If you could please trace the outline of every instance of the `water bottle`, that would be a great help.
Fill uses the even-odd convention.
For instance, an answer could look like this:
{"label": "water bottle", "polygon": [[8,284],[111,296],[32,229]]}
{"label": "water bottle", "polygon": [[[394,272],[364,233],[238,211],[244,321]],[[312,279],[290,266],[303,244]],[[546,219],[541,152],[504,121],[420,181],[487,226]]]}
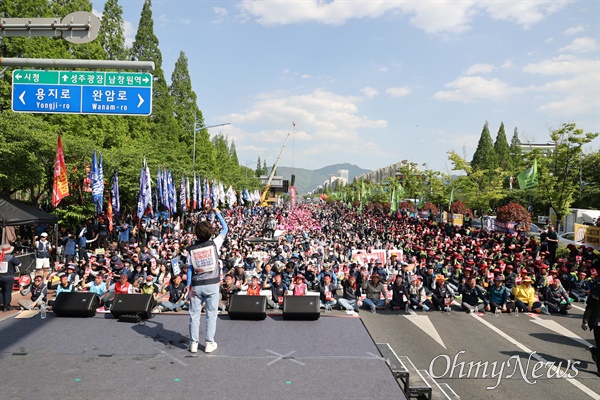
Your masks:
{"label": "water bottle", "polygon": [[43,303],[40,307],[41,313],[40,311],[41,319],[46,319],[46,305],[44,304]]}
{"label": "water bottle", "polygon": [[515,307],[514,313],[517,318],[519,315],[519,311],[518,307]]}
{"label": "water bottle", "polygon": [[497,307],[496,307],[494,312],[496,317],[498,317],[500,314],[500,309]]}

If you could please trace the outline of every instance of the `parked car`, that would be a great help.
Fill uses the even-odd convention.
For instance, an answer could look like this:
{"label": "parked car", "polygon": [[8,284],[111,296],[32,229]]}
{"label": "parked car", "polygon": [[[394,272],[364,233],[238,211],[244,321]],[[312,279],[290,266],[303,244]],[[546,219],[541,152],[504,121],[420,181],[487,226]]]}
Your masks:
{"label": "parked car", "polygon": [[571,244],[575,244],[573,245],[579,246],[583,244],[583,242],[579,242],[575,240],[575,233],[573,232],[568,232],[561,234],[558,236],[559,244],[565,246]]}

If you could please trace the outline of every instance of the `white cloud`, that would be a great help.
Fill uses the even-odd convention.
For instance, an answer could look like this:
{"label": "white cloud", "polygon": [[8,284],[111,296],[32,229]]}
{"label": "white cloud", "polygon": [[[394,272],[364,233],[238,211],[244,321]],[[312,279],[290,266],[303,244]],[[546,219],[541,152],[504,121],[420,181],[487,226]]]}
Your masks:
{"label": "white cloud", "polygon": [[439,91],[434,94],[434,99],[444,101],[454,101],[468,103],[480,100],[505,101],[516,95],[525,91],[526,89],[513,86],[496,78],[488,79],[478,76],[465,76],[448,83],[445,86],[448,90]]}
{"label": "white cloud", "polygon": [[547,16],[559,10],[567,4],[568,0],[551,0],[525,1],[485,0],[481,1],[471,0],[456,1],[448,0],[426,1],[392,1],[386,0],[352,1],[333,0],[329,1],[317,0],[309,0],[290,2],[277,2],[257,0],[242,0],[238,8],[243,19],[254,17],[258,23],[265,25],[283,25],[308,22],[312,21],[330,25],[341,25],[352,19],[378,18],[384,15],[394,13],[410,16],[409,22],[414,26],[430,34],[459,33],[469,30],[472,19],[481,12],[489,13],[494,19],[513,21],[527,29]]}
{"label": "white cloud", "polygon": [[563,34],[568,35],[574,35],[582,32],[586,29],[585,28],[582,24],[578,25],[573,27],[571,27],[563,31]]}
{"label": "white cloud", "polygon": [[387,89],[386,88],[386,92],[389,96],[394,97],[402,97],[410,94],[412,90],[408,87],[392,87]]}
{"label": "white cloud", "polygon": [[216,15],[217,17],[210,22],[217,24],[223,22],[225,18],[228,14],[228,10],[226,8],[218,7],[213,7],[213,11]]}
{"label": "white cloud", "polygon": [[559,51],[564,52],[573,53],[577,53],[596,52],[598,49],[598,43],[596,39],[589,37],[580,37],[575,39],[574,39],[572,43],[560,49]]}
{"label": "white cloud", "polygon": [[500,67],[500,68],[505,69],[511,69],[515,67],[513,60],[509,59],[508,58]]}
{"label": "white cloud", "polygon": [[235,140],[238,151],[253,152],[253,148],[267,148],[275,154],[279,149],[288,131],[288,126],[292,121],[297,124],[294,133],[296,158],[302,157],[306,161],[322,164],[320,156],[331,153],[337,147],[344,147],[344,157],[363,154],[366,149],[385,153],[385,149],[379,147],[379,144],[367,143],[359,134],[368,129],[376,130],[386,128],[388,124],[385,120],[373,119],[361,114],[357,105],[362,99],[358,97],[341,95],[318,89],[308,93],[297,94],[281,91],[259,94],[253,100],[253,104],[243,112],[230,114],[217,119],[231,121],[236,130],[228,135]]}
{"label": "white cloud", "polygon": [[493,19],[513,21],[527,29],[540,21],[549,15],[558,11],[568,4],[570,0],[549,0],[526,1],[487,0],[481,4]]}
{"label": "white cloud", "polygon": [[370,87],[366,87],[360,90],[362,94],[363,94],[368,98],[372,98],[378,95],[379,95],[379,91],[377,89]]}
{"label": "white cloud", "polygon": [[478,63],[469,67],[467,71],[467,75],[471,75],[489,73],[495,70],[495,68],[493,65],[484,63]]}
{"label": "white cloud", "polygon": [[600,60],[580,58],[572,55],[561,55],[554,58],[530,64],[524,67],[525,72],[538,75],[556,77],[556,79],[548,81],[536,88],[538,92],[543,93],[544,103],[539,106],[539,110],[550,114],[564,116],[577,115],[597,111],[599,100],[597,89],[600,85],[600,77],[598,73],[600,69]]}
{"label": "white cloud", "polygon": [[165,14],[160,14],[157,19],[158,23],[159,21],[159,26],[162,27],[166,26],[166,25],[171,23],[171,19]]}

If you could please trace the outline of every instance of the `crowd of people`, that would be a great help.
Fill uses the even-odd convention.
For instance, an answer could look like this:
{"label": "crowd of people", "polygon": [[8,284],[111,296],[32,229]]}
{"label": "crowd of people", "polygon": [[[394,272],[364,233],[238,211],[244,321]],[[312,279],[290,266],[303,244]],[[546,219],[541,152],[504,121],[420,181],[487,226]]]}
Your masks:
{"label": "crowd of people", "polygon": [[[389,214],[376,206],[359,214],[341,204],[300,205],[291,210],[284,207],[238,207],[223,211],[230,231],[220,250],[220,309],[226,311],[232,295],[267,294],[269,308],[279,309],[286,295],[318,295],[323,309],[339,308],[352,314],[364,309],[375,312],[387,309],[396,310],[449,311],[455,301],[466,312],[514,312],[567,313],[573,302],[584,301],[596,282],[600,265],[598,254],[590,247],[570,245],[563,257],[556,257],[557,243],[552,243],[552,230],[541,236],[529,236],[525,232],[505,233],[474,229],[468,225],[457,226],[420,218],[405,211]],[[207,220],[221,226],[213,211],[174,220],[163,213],[142,219],[124,218],[111,233],[103,216],[76,227],[61,227],[53,245],[45,231],[32,239],[36,254],[36,268],[29,277],[21,277],[21,298],[18,303],[21,308],[30,309],[53,303],[51,298],[64,291],[90,291],[98,294],[102,306],[108,311],[115,293],[151,293],[158,303],[155,312],[186,310],[189,306],[189,249],[196,237],[194,227],[199,221]],[[11,291],[5,288],[3,292],[3,309],[11,310]],[[2,257],[9,257],[11,245],[5,247]]]}

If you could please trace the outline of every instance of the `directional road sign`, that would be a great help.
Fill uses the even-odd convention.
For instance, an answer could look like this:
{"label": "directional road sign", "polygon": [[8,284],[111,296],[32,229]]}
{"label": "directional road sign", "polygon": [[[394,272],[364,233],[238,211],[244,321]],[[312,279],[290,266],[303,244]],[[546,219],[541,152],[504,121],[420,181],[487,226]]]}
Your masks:
{"label": "directional road sign", "polygon": [[149,115],[152,110],[152,75],[148,73],[80,71],[13,70],[12,110],[16,112],[47,113],[96,114],[119,115]]}

